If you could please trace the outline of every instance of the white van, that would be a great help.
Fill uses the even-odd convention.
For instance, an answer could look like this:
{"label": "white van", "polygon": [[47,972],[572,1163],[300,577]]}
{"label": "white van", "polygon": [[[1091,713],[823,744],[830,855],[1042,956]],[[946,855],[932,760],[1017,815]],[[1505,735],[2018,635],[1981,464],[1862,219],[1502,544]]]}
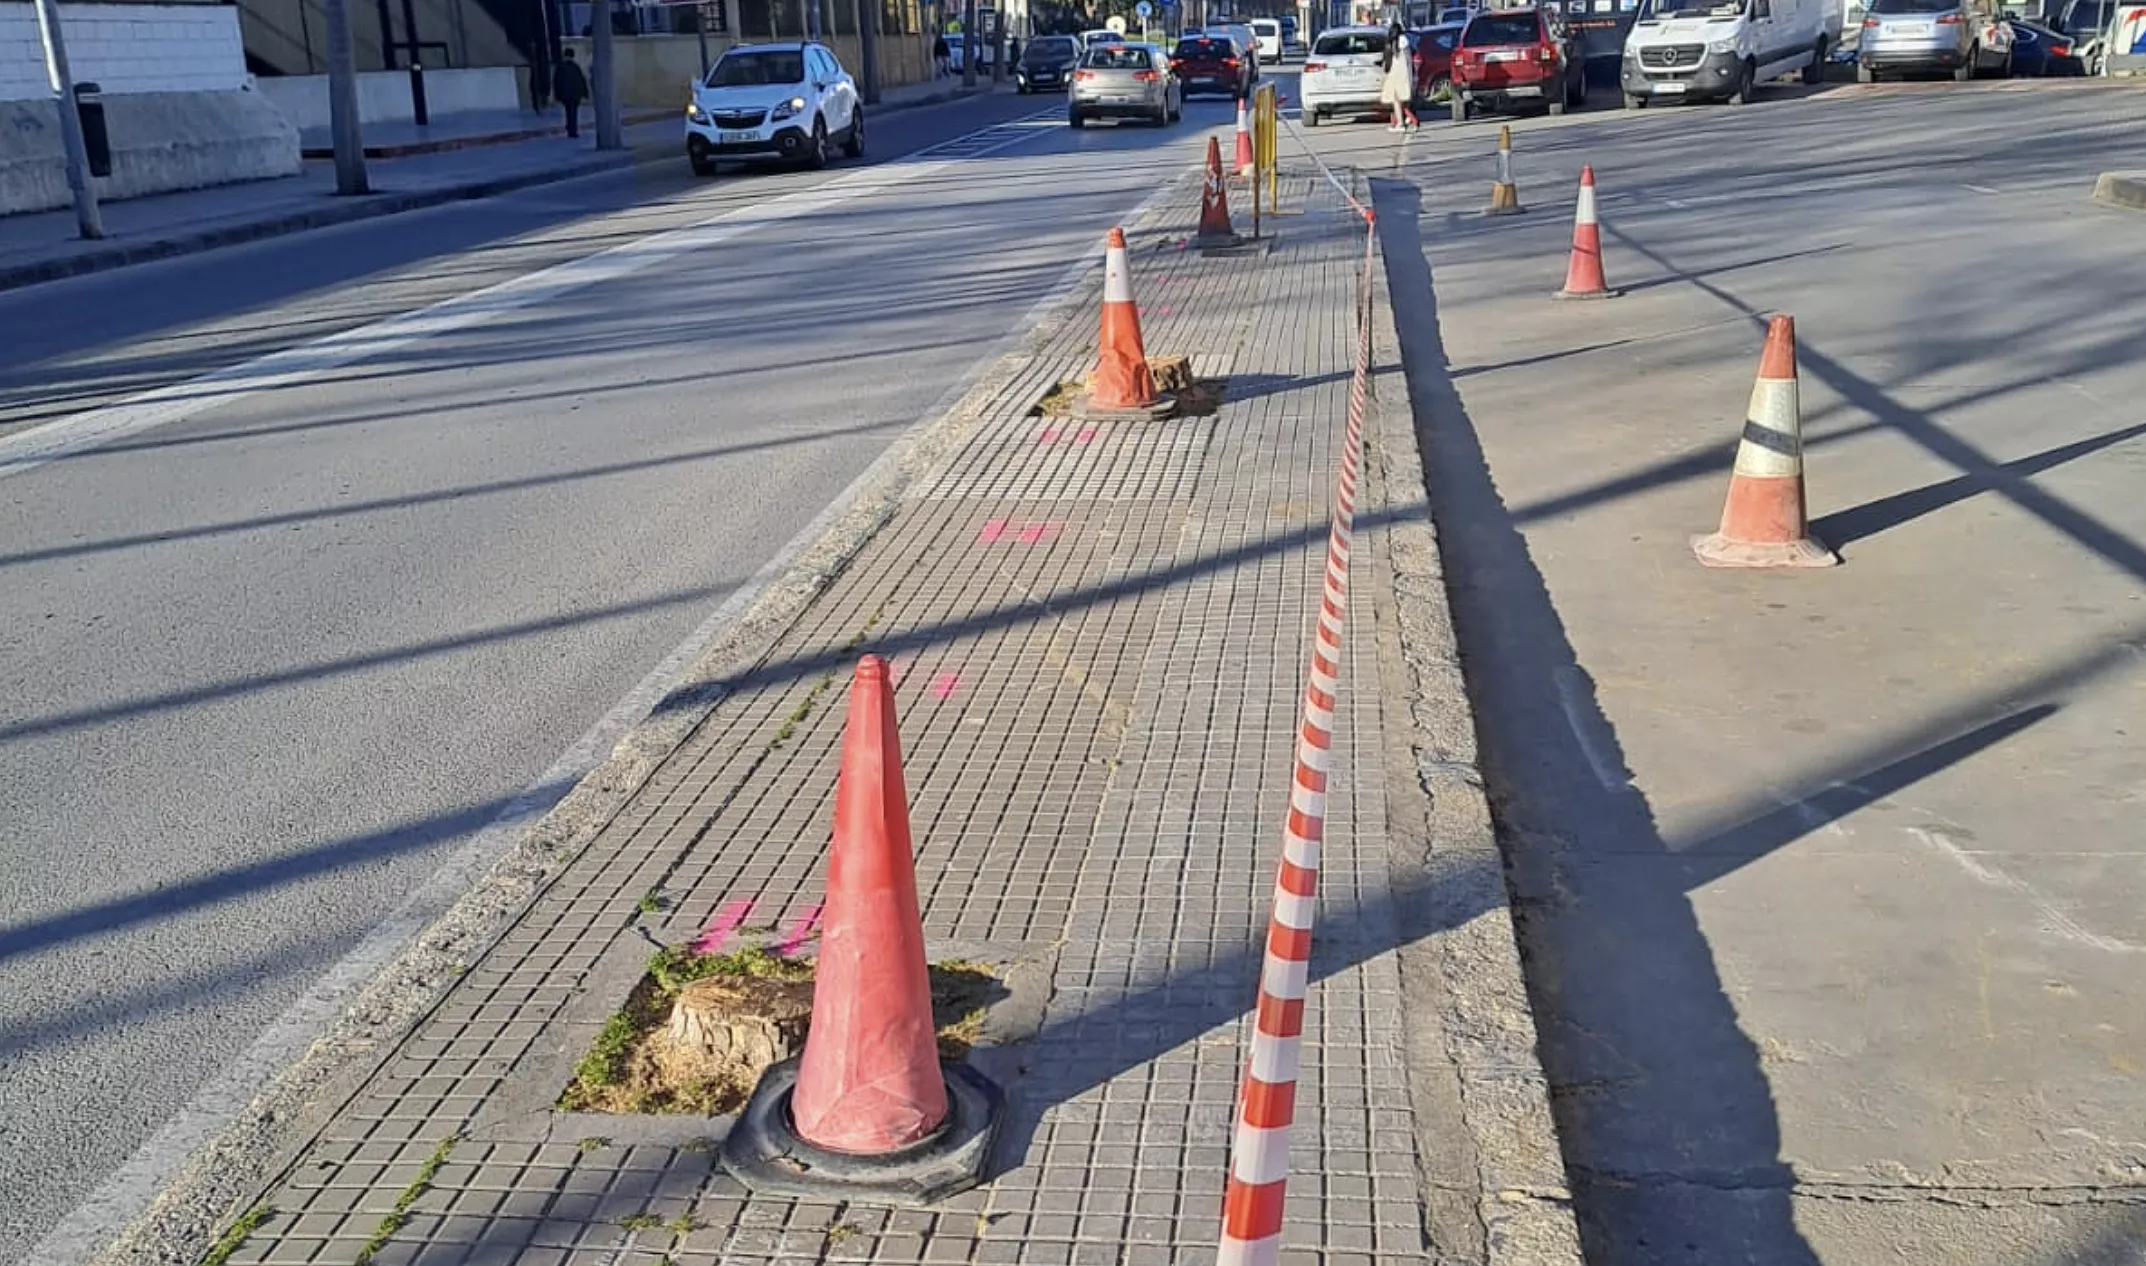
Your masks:
{"label": "white van", "polygon": [[1756,85],[1796,73],[1808,85],[1822,82],[1828,54],[1841,40],[1842,7],[1837,0],[1643,0],[1624,46],[1619,79],[1626,108],[1642,108],[1651,100],[1725,100],[1739,105],[1749,100]]}
{"label": "white van", "polygon": [[1256,41],[1258,54],[1262,63],[1280,64],[1283,56],[1283,36],[1280,22],[1274,19],[1254,18],[1249,24]]}

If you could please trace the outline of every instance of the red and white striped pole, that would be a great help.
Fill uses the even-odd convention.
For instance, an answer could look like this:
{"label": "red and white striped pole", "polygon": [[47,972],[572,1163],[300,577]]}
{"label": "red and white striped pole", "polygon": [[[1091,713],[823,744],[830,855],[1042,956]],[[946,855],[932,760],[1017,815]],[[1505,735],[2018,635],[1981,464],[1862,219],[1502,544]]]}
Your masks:
{"label": "red and white striped pole", "polygon": [[[1290,796],[1248,1063],[1239,1099],[1239,1111],[1226,1186],[1218,1266],[1273,1266],[1279,1259],[1310,955],[1347,602],[1348,570],[1368,392],[1370,333],[1366,291],[1360,291],[1357,346],[1350,393],[1346,442],[1337,484],[1323,589],[1301,714]],[[1367,239],[1365,286],[1373,253]]]}

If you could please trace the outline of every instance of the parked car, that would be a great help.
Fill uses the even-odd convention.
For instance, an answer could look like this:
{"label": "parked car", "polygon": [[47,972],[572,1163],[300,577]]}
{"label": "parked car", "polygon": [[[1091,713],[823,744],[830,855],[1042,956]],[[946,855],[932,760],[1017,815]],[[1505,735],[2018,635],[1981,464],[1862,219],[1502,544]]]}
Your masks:
{"label": "parked car", "polygon": [[2014,17],[2006,20],[2012,32],[2012,70],[2014,75],[2025,77],[2049,77],[2078,75],[2084,72],[2077,54],[2077,45],[2071,37],[2040,21]]}
{"label": "parked car", "polygon": [[1255,44],[1261,63],[1280,64],[1282,60],[1283,46],[1282,28],[1278,20],[1259,18],[1251,21],[1248,26],[1255,38]]}
{"label": "parked car", "polygon": [[1984,71],[2004,71],[2009,54],[1990,47],[1984,36],[1996,18],[1995,0],[1871,0],[1862,24],[1857,59],[1857,80],[1869,84],[1889,73],[1947,71],[1958,81],[1965,81]]}
{"label": "parked car", "polygon": [[1530,8],[1477,12],[1465,24],[1452,61],[1452,118],[1461,122],[1477,107],[1508,108],[1521,102],[1543,102],[1553,115],[1585,103],[1585,64],[1571,30],[1545,10]]}
{"label": "parked car", "polygon": [[1180,82],[1182,94],[1187,97],[1202,93],[1223,93],[1238,97],[1248,96],[1253,86],[1252,68],[1233,41],[1224,37],[1200,35],[1181,39],[1173,51],[1169,61]]}
{"label": "parked car", "polygon": [[1078,38],[1083,50],[1100,45],[1121,44],[1126,42],[1125,37],[1117,32],[1107,29],[1098,28],[1081,32]]}
{"label": "parked car", "polygon": [[1387,30],[1376,26],[1334,27],[1316,36],[1300,77],[1301,117],[1306,127],[1316,127],[1328,117],[1352,117],[1381,111],[1380,90],[1384,74],[1383,62],[1387,44]]}
{"label": "parked car", "polygon": [[827,165],[831,146],[838,142],[846,155],[855,159],[864,153],[865,119],[859,91],[830,48],[816,42],[731,46],[695,85],[685,124],[685,144],[691,169],[698,175],[714,175],[719,161],[782,160],[817,168]]}
{"label": "parked car", "polygon": [[1472,16],[1475,11],[1472,7],[1464,6],[1447,7],[1439,13],[1437,24],[1441,26],[1450,25],[1464,25],[1468,18]]}
{"label": "parked car", "polygon": [[1092,46],[1083,54],[1069,91],[1068,118],[1070,125],[1079,129],[1091,118],[1144,119],[1160,127],[1177,121],[1182,111],[1182,89],[1162,49],[1142,42]]}
{"label": "parked car", "polygon": [[1620,84],[1626,109],[1642,108],[1652,100],[1721,100],[1740,105],[1750,100],[1757,85],[1792,75],[1811,86],[1822,82],[1829,49],[1840,45],[1842,15],[1839,0],[1644,0],[1622,49]]}
{"label": "parked car", "polygon": [[1414,66],[1415,99],[1419,103],[1445,104],[1452,91],[1451,72],[1452,57],[1464,24],[1456,23],[1417,30],[1410,33]]}
{"label": "parked car", "polygon": [[1225,34],[1238,43],[1244,55],[1252,61],[1255,81],[1259,76],[1259,71],[1264,60],[1261,54],[1259,41],[1251,26],[1240,23],[1221,23],[1207,25],[1201,33],[1210,35]]}
{"label": "parked car", "polygon": [[2074,42],[2073,56],[2081,62],[2081,73],[2095,74],[2099,72],[2102,57],[2106,54],[2109,29],[2115,19],[2117,0],[2065,0],[2054,12],[2054,20],[2051,24],[2059,31],[2071,37]]}
{"label": "parked car", "polygon": [[1037,36],[1024,46],[1020,60],[1015,64],[1014,73],[1018,93],[1062,90],[1068,83],[1081,55],[1081,45],[1071,36]]}

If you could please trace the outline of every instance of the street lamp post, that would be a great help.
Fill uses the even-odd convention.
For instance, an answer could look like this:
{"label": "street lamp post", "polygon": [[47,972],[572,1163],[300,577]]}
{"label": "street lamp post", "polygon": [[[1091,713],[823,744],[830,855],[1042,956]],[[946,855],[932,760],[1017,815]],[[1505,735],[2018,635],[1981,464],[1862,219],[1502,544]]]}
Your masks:
{"label": "street lamp post", "polygon": [[86,145],[77,109],[56,0],[36,0],[35,8],[43,44],[48,75],[59,116],[67,181],[72,195],[81,237],[89,241],[104,237],[100,210],[90,170]]}

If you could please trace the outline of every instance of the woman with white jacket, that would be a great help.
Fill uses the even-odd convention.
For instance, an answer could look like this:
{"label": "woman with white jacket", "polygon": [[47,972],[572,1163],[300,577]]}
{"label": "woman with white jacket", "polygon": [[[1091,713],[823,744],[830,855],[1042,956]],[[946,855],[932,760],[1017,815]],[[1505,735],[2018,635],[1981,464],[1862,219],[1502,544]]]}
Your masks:
{"label": "woman with white jacket", "polygon": [[1416,131],[1420,123],[1412,108],[1414,93],[1414,65],[1410,38],[1400,23],[1396,22],[1390,28],[1386,44],[1384,76],[1380,94],[1381,103],[1387,107],[1390,119],[1389,132]]}

